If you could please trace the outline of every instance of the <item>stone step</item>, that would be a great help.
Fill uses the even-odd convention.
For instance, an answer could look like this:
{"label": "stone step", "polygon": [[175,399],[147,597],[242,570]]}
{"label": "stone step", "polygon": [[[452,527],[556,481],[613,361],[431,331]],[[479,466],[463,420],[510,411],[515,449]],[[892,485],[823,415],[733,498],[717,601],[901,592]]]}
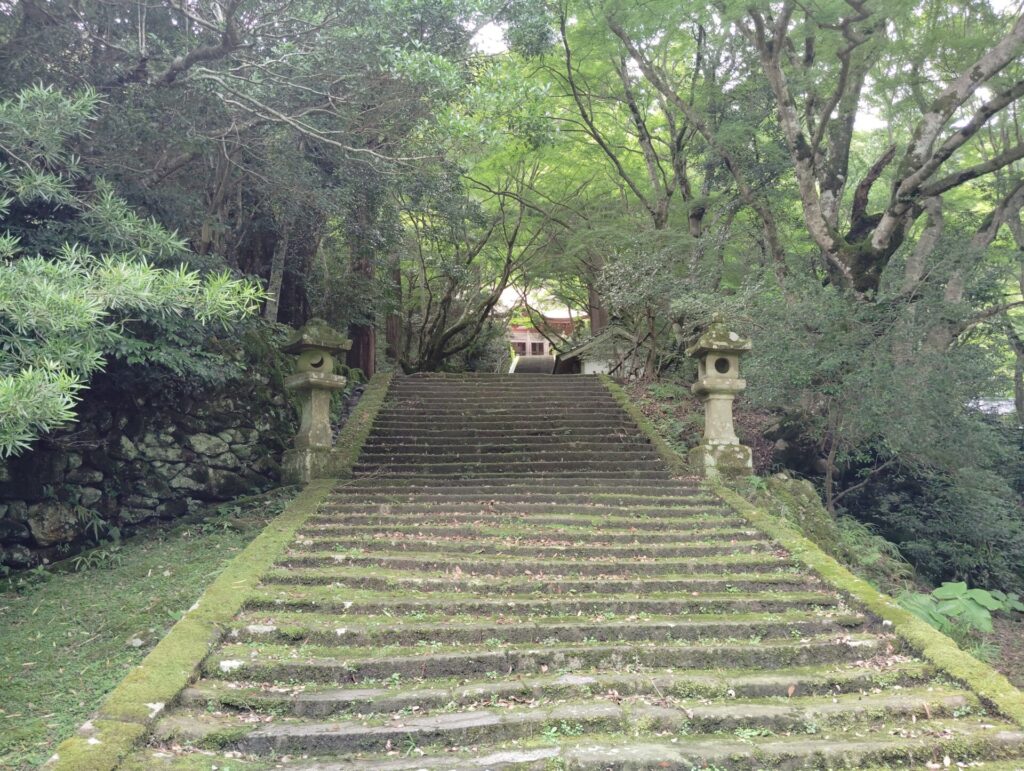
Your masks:
{"label": "stone step", "polygon": [[541,401],[525,405],[509,398],[496,398],[489,396],[465,396],[454,400],[440,396],[431,398],[409,396],[386,401],[382,406],[382,411],[421,411],[433,414],[463,414],[471,411],[475,414],[486,414],[495,413],[516,415],[524,417],[545,412],[585,412],[589,414],[596,410],[606,411],[610,414],[617,409],[621,415],[621,409],[613,397],[607,394],[601,395],[597,394],[581,399],[573,395],[546,394]]}
{"label": "stone step", "polygon": [[743,529],[750,526],[746,519],[726,515],[704,514],[702,509],[695,507],[684,516],[676,509],[644,509],[632,515],[626,510],[609,510],[604,507],[580,506],[572,510],[551,505],[490,505],[486,511],[478,504],[434,505],[429,508],[414,504],[381,504],[376,506],[352,505],[333,505],[329,512],[308,518],[306,528],[339,527],[413,527],[417,525],[446,526],[470,525],[488,527],[511,524],[543,529],[561,527],[583,528],[589,526],[601,531],[623,530],[644,533],[655,531],[689,532],[706,529]]}
{"label": "stone step", "polygon": [[728,510],[691,506],[661,509],[649,508],[635,510],[582,504],[576,510],[563,506],[539,504],[523,507],[482,501],[459,504],[424,504],[380,503],[360,506],[356,504],[336,504],[307,521],[310,527],[325,525],[342,527],[347,525],[412,526],[416,524],[449,526],[468,525],[487,527],[573,528],[581,529],[589,525],[596,530],[619,530],[635,532],[664,531],[686,532],[722,528],[746,529],[750,527],[748,520],[732,516]]}
{"label": "stone step", "polygon": [[623,414],[620,406],[608,391],[602,394],[595,392],[582,397],[571,393],[553,393],[534,398],[527,404],[509,398],[495,398],[487,394],[474,395],[468,392],[457,396],[427,396],[403,395],[384,400],[381,411],[400,410],[428,410],[446,414],[484,414],[492,412],[522,416],[547,412],[570,412],[589,413],[599,409],[610,413]]}
{"label": "stone step", "polygon": [[1018,727],[1002,721],[936,719],[918,728],[900,725],[888,733],[855,732],[853,736],[838,732],[817,738],[812,735],[742,737],[694,735],[671,738],[664,736],[606,735],[599,740],[552,736],[550,741],[471,749],[467,747],[446,748],[439,754],[391,752],[389,757],[358,756],[337,762],[308,761],[287,766],[298,771],[343,771],[356,765],[367,771],[492,771],[565,768],[577,771],[644,771],[648,769],[742,771],[770,769],[877,769],[943,767],[946,756],[958,758],[956,768],[980,767],[988,771],[1021,771],[1022,761],[977,763],[976,757],[1021,757],[1024,734]]}
{"label": "stone step", "polygon": [[471,487],[480,494],[490,491],[512,493],[519,495],[535,495],[540,492],[553,493],[585,493],[597,495],[606,495],[612,493],[632,493],[663,497],[700,496],[703,501],[722,505],[722,501],[697,480],[690,478],[676,478],[634,486],[617,481],[611,482],[599,474],[586,474],[573,477],[560,478],[556,481],[532,478],[516,478],[505,475],[490,477],[481,477],[471,481],[461,480],[419,480],[414,477],[391,477],[375,481],[347,479],[338,483],[334,490],[334,495],[356,492],[361,496],[371,495],[380,489],[454,494],[467,492],[458,488]]}
{"label": "stone step", "polygon": [[[582,473],[597,473],[602,475],[608,483],[622,482],[624,487],[643,486],[644,482],[634,480],[651,478],[666,481],[672,480],[671,474],[656,457],[649,454],[636,454],[629,458],[611,459],[574,458],[571,453],[545,457],[523,456],[504,457],[493,455],[474,455],[437,457],[424,454],[393,460],[380,457],[359,457],[357,467],[362,473],[355,478],[366,481],[371,473],[385,485],[393,479],[420,479],[428,483],[438,483],[451,480],[470,481],[483,477],[527,475],[541,485],[549,487],[556,486],[561,479],[574,477]],[[465,488],[481,493],[479,489],[468,483]],[[385,488],[381,491],[393,494],[398,488]]]}
{"label": "stone step", "polygon": [[412,429],[428,428],[459,429],[473,429],[495,431],[520,428],[542,428],[552,431],[575,428],[598,428],[608,432],[623,431],[630,433],[639,433],[634,420],[624,413],[604,416],[598,415],[591,417],[586,413],[564,413],[557,415],[537,417],[532,416],[510,417],[479,415],[470,415],[435,417],[428,415],[407,415],[395,416],[379,415],[374,421],[374,427]]}
{"label": "stone step", "polygon": [[715,705],[694,704],[685,708],[639,703],[625,705],[606,702],[569,703],[511,710],[482,709],[444,714],[397,716],[387,720],[329,723],[283,719],[266,724],[247,723],[237,715],[187,711],[159,722],[156,734],[164,739],[196,742],[206,746],[223,747],[226,743],[245,753],[277,754],[384,753],[412,738],[416,745],[468,746],[536,737],[552,726],[572,726],[571,734],[640,734],[687,731],[707,734],[716,730],[730,732],[757,727],[767,734],[806,733],[809,723],[825,726],[860,726],[914,718],[924,721],[951,716],[955,711],[977,704],[971,695],[961,691],[921,691],[904,693],[838,697],[830,702],[795,698],[782,705],[756,702]]}
{"label": "stone step", "polygon": [[489,475],[499,471],[512,475],[546,474],[552,476],[560,474],[576,474],[583,470],[600,472],[610,478],[631,478],[635,479],[649,477],[668,479],[672,476],[659,461],[604,461],[556,462],[523,462],[495,463],[490,462],[385,464],[358,463],[354,466],[353,473],[366,475],[413,474],[443,478],[478,475]]}
{"label": "stone step", "polygon": [[499,428],[454,427],[442,421],[432,426],[407,427],[403,425],[383,426],[375,424],[369,442],[383,442],[412,437],[420,441],[479,439],[513,442],[530,439],[586,441],[642,441],[642,436],[634,430],[624,429],[609,430],[604,426],[560,426],[548,425],[528,427],[519,425]]}
{"label": "stone step", "polygon": [[521,436],[566,437],[572,438],[586,436],[593,440],[601,436],[616,435],[636,438],[639,432],[629,418],[579,415],[544,416],[526,419],[516,419],[482,416],[379,416],[375,421],[373,430],[388,438],[422,432],[425,437],[470,434],[507,434],[511,440]]}
{"label": "stone step", "polygon": [[344,488],[339,488],[327,498],[326,507],[353,503],[365,505],[392,504],[450,504],[468,503],[521,505],[537,504],[561,506],[589,505],[620,509],[637,509],[641,507],[654,507],[665,510],[699,506],[714,510],[731,510],[720,500],[701,490],[678,491],[658,485],[670,480],[646,480],[641,483],[624,480],[610,480],[605,476],[607,487],[587,491],[586,487],[574,486],[572,477],[566,477],[563,490],[559,478],[536,478],[535,485],[523,488],[502,487],[485,480],[484,485],[477,485],[478,479],[471,480],[416,478],[411,477],[401,480],[394,478],[354,479]]}
{"label": "stone step", "polygon": [[[441,480],[407,477],[402,481],[413,481],[415,485],[393,485],[395,477],[385,479],[355,478],[348,481],[364,486],[362,490],[350,489],[336,491],[328,497],[325,507],[348,506],[376,507],[389,505],[456,506],[478,506],[481,513],[487,513],[487,507],[544,506],[558,510],[600,510],[620,516],[642,517],[644,511],[668,512],[683,511],[698,517],[705,509],[710,513],[735,512],[721,501],[703,492],[675,493],[656,489],[657,484],[668,480],[647,480],[640,482],[607,478],[609,487],[589,492],[584,488],[569,486],[562,492],[546,489],[552,486],[557,487],[562,478],[538,479],[536,488],[519,492],[495,486],[477,487],[474,479]],[[430,484],[435,481],[451,485],[448,492]]]}
{"label": "stone step", "polygon": [[205,677],[261,682],[284,681],[306,681],[330,683],[418,679],[483,677],[492,672],[504,676],[543,674],[550,670],[580,672],[628,667],[663,671],[667,669],[713,669],[726,661],[735,668],[764,669],[846,663],[868,659],[884,648],[884,640],[868,635],[835,635],[797,640],[774,640],[745,643],[713,643],[705,644],[673,643],[569,645],[442,652],[425,651],[408,655],[356,655],[360,649],[305,646],[299,649],[269,645],[226,644],[205,660],[202,669]]}
{"label": "stone step", "polygon": [[[696,493],[682,497],[671,497],[627,492],[636,484],[623,479],[623,492],[569,493],[547,493],[542,490],[521,495],[511,494],[492,488],[480,490],[471,485],[472,480],[461,480],[469,482],[461,491],[446,494],[431,492],[428,488],[388,487],[381,480],[378,491],[361,495],[342,495],[335,492],[322,507],[326,511],[359,509],[366,511],[386,506],[423,506],[425,511],[445,511],[452,506],[475,506],[480,513],[489,513],[520,506],[545,506],[558,511],[579,507],[582,511],[603,511],[613,516],[642,518],[647,511],[680,518],[708,515],[736,514],[722,502],[710,502],[705,495]],[[370,478],[358,478],[352,482],[370,482]],[[663,480],[650,480],[651,487]]]}
{"label": "stone step", "polygon": [[591,382],[559,384],[541,384],[547,387],[539,388],[534,384],[526,383],[475,383],[409,386],[401,383],[394,383],[388,397],[395,400],[406,399],[441,399],[450,401],[473,397],[513,397],[526,408],[532,403],[555,397],[576,398],[582,408],[589,399],[606,399],[611,394],[601,383]]}
{"label": "stone step", "polygon": [[558,393],[587,395],[592,394],[609,393],[606,387],[595,377],[587,377],[575,379],[553,379],[549,376],[530,377],[521,374],[516,380],[506,379],[487,380],[479,378],[468,380],[447,379],[442,381],[413,383],[399,378],[392,381],[390,393],[393,397],[404,395],[412,396],[434,394],[456,396],[471,392],[512,391],[536,397]]}
{"label": "stone step", "polygon": [[660,458],[652,450],[639,448],[619,451],[611,450],[592,452],[568,449],[537,452],[512,451],[478,453],[469,448],[437,452],[421,451],[395,447],[386,452],[363,452],[358,459],[359,466],[407,466],[414,467],[446,465],[468,467],[475,469],[483,467],[503,470],[520,466],[535,467],[539,470],[568,467],[584,469],[597,468],[601,469],[626,468],[658,469],[663,468]]}
{"label": "stone step", "polygon": [[502,617],[516,619],[550,616],[600,616],[606,618],[641,614],[676,615],[715,613],[773,613],[790,611],[834,608],[841,604],[836,596],[820,592],[765,592],[746,594],[707,594],[686,597],[672,596],[666,598],[609,596],[536,598],[528,595],[522,598],[500,599],[469,598],[456,594],[446,597],[426,593],[421,600],[409,594],[399,599],[390,595],[338,590],[331,587],[308,586],[304,587],[266,585],[256,588],[246,600],[244,607],[248,610],[314,611],[348,617],[416,614]]}
{"label": "stone step", "polygon": [[271,570],[262,577],[263,585],[307,585],[328,584],[345,588],[400,592],[470,592],[477,596],[505,596],[539,594],[553,595],[607,594],[640,595],[672,592],[687,593],[736,593],[768,590],[787,592],[801,592],[820,587],[815,578],[785,574],[732,573],[725,576],[704,575],[625,579],[606,577],[596,580],[551,579],[542,575],[530,576],[521,581],[507,581],[506,577],[472,573],[421,575],[413,577],[401,573],[368,575],[365,571],[347,572],[336,569],[292,567]]}
{"label": "stone step", "polygon": [[383,407],[374,420],[382,424],[393,421],[403,421],[411,423],[428,421],[491,421],[512,424],[526,423],[536,425],[545,421],[578,420],[583,419],[617,424],[632,421],[614,402],[606,405],[592,405],[583,409],[554,406],[531,408],[527,412],[497,406],[490,408],[463,409],[455,408],[448,410],[426,407],[392,405]]}
{"label": "stone step", "polygon": [[333,566],[364,567],[421,572],[465,573],[517,576],[532,574],[544,574],[550,577],[571,576],[650,576],[683,575],[704,573],[728,575],[737,571],[769,573],[794,570],[803,573],[789,559],[777,552],[731,555],[724,557],[709,556],[696,559],[622,562],[593,560],[583,562],[563,560],[520,560],[503,557],[499,559],[479,559],[468,555],[462,559],[449,559],[392,555],[363,555],[347,553],[326,554],[309,552],[291,547],[276,564],[282,567],[322,567]]}
{"label": "stone step", "polygon": [[833,698],[841,694],[859,695],[894,688],[925,687],[935,671],[919,661],[896,660],[877,667],[866,667],[861,663],[832,667],[781,668],[768,672],[701,670],[645,673],[601,672],[590,675],[570,674],[551,674],[512,680],[488,680],[430,687],[354,688],[304,683],[290,687],[269,684],[248,686],[216,679],[202,679],[182,694],[182,704],[210,709],[233,708],[317,718],[346,713],[383,714],[412,711],[423,712],[444,708],[472,708],[495,700],[513,703],[544,699],[580,699],[616,693],[621,697],[635,696],[684,699],[788,699],[813,696]]}
{"label": "stone step", "polygon": [[404,436],[377,437],[364,443],[363,453],[378,453],[386,450],[451,452],[453,448],[464,448],[469,451],[481,453],[502,452],[539,452],[567,449],[590,452],[599,452],[607,450],[649,449],[653,445],[640,436],[619,435],[608,438],[588,437],[577,438],[561,436],[543,436],[529,435],[513,439],[508,437],[483,438],[470,436],[464,437],[426,437],[419,435],[408,434]]}
{"label": "stone step", "polygon": [[700,557],[741,553],[769,552],[776,548],[769,540],[755,537],[704,542],[680,543],[663,546],[641,544],[587,546],[564,542],[559,545],[543,545],[524,539],[514,542],[487,540],[429,539],[410,536],[403,538],[393,534],[384,538],[324,537],[302,539],[298,543],[304,550],[337,552],[352,550],[365,554],[382,552],[408,554],[488,555],[548,558],[553,557],[577,560],[597,559],[620,560],[643,559],[652,560],[685,557]]}
{"label": "stone step", "polygon": [[416,399],[436,399],[449,401],[476,396],[483,396],[513,394],[533,402],[539,402],[549,398],[576,398],[582,408],[589,399],[607,398],[612,394],[605,386],[595,381],[563,384],[560,388],[555,384],[543,384],[549,387],[539,388],[528,383],[472,383],[435,385],[425,384],[413,387],[395,381],[387,397],[393,400]]}
{"label": "stone step", "polygon": [[649,447],[640,446],[630,447],[615,446],[589,450],[565,446],[540,449],[492,448],[483,451],[467,446],[441,449],[394,445],[389,447],[364,450],[359,457],[360,463],[417,463],[428,461],[435,463],[464,462],[476,462],[481,459],[489,463],[569,461],[632,461],[637,460],[660,462],[659,456]]}
{"label": "stone step", "polygon": [[853,613],[820,613],[800,611],[781,614],[752,614],[725,618],[713,616],[692,616],[677,620],[637,620],[626,622],[541,622],[528,624],[462,623],[431,624],[411,623],[395,626],[349,624],[339,627],[337,618],[321,618],[304,614],[276,614],[269,619],[261,614],[243,614],[229,629],[228,636],[232,641],[283,644],[339,645],[356,647],[389,646],[413,647],[425,644],[501,646],[511,644],[553,644],[611,642],[649,642],[748,639],[788,639],[826,634],[841,634],[865,626],[866,616]]}
{"label": "stone step", "polygon": [[[654,541],[679,543],[719,541],[738,542],[763,539],[759,532],[746,527],[724,528],[703,527],[677,530],[664,521],[656,535],[636,528],[629,523],[614,525],[594,523],[591,527],[580,526],[544,527],[533,518],[524,517],[489,523],[477,521],[463,526],[435,523],[423,518],[417,523],[354,524],[350,523],[309,523],[296,533],[300,544],[304,539],[347,538],[364,538],[387,539],[393,536],[399,539],[412,538],[500,539],[518,543],[538,541],[553,546],[555,541],[567,544],[627,544],[642,545]],[[523,525],[529,528],[526,535],[521,534]]]}

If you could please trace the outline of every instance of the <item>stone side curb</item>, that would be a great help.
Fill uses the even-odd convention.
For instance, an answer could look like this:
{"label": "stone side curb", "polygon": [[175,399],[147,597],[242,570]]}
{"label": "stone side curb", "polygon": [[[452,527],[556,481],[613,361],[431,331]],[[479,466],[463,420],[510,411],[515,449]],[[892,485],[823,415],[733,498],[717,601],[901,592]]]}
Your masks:
{"label": "stone side curb", "polygon": [[[157,716],[197,677],[202,661],[221,640],[223,627],[240,611],[245,599],[308,517],[316,513],[336,484],[335,479],[311,481],[288,505],[244,550],[235,557],[188,611],[148,655],[105,698],[93,719],[86,722],[75,735],[61,743],[44,767],[58,771],[109,771],[116,768],[148,736]],[[386,395],[391,378],[389,373],[373,378],[338,438],[339,455],[337,469],[339,477],[351,476],[351,470]]]}
{"label": "stone side curb", "polygon": [[[898,605],[894,599],[880,592],[866,581],[858,577],[800,533],[796,527],[759,509],[720,482],[705,481],[704,485],[755,526],[790,552],[792,557],[816,573],[828,584],[851,598],[865,609],[893,627],[893,631],[917,653],[953,678],[965,684],[993,709],[1024,728],[1024,694],[999,672],[962,650],[949,638]],[[669,445],[621,387],[613,382],[607,375],[599,378],[633,419],[674,473],[691,474],[684,458]]]}
{"label": "stone side curb", "polygon": [[674,474],[682,476],[692,476],[693,472],[685,458],[678,453],[658,432],[652,423],[619,384],[615,383],[610,376],[602,374],[599,379],[626,413],[634,420],[641,431],[650,439],[652,446],[660,457]]}
{"label": "stone side curb", "polygon": [[961,649],[951,639],[898,605],[894,599],[880,592],[865,580],[858,577],[800,533],[796,527],[755,507],[736,492],[718,483],[708,483],[708,487],[755,526],[789,551],[793,558],[810,568],[829,584],[893,627],[894,633],[923,657],[955,679],[967,685],[984,702],[1006,717],[1024,727],[1024,693],[1012,685],[1005,676]]}
{"label": "stone side curb", "polygon": [[378,373],[372,377],[355,409],[343,427],[336,442],[332,466],[335,479],[351,478],[353,469],[374,422],[384,403],[393,378],[393,373]]}

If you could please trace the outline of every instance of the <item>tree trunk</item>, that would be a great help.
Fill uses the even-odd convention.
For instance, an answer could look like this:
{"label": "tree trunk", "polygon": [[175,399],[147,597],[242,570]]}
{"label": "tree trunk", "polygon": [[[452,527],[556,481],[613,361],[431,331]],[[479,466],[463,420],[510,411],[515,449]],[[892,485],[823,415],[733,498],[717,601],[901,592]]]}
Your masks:
{"label": "tree trunk", "polygon": [[1017,352],[1014,379],[1015,404],[1018,426],[1024,427],[1024,350]]}
{"label": "tree trunk", "polygon": [[263,313],[264,319],[275,323],[278,319],[278,312],[289,238],[289,231],[287,227],[278,240],[273,253],[266,302]]}
{"label": "tree trunk", "polygon": [[603,306],[603,301],[593,284],[588,282],[587,286],[588,298],[588,311],[590,324],[591,334],[596,336],[608,327],[609,321],[608,310]]}
{"label": "tree trunk", "polygon": [[396,361],[398,360],[402,349],[402,322],[400,311],[402,304],[401,269],[396,255],[393,260],[390,270],[391,287],[393,294],[393,305],[386,319],[386,355]]}
{"label": "tree trunk", "polygon": [[376,331],[373,325],[352,325],[349,332],[352,342],[352,346],[347,357],[348,366],[360,369],[366,378],[372,377],[375,372]]}
{"label": "tree trunk", "polygon": [[[371,286],[375,275],[375,254],[374,241],[372,232],[375,218],[375,202],[373,192],[365,190],[360,193],[360,200],[356,203],[350,219],[347,234],[352,272],[365,280],[367,287]],[[368,311],[368,321],[352,324],[348,333],[353,343],[347,357],[347,364],[351,367],[360,369],[366,378],[371,378],[376,371],[376,332],[372,307]]]}
{"label": "tree trunk", "polygon": [[1015,355],[1014,382],[1014,401],[1018,425],[1024,427],[1024,336],[1019,335],[1013,326],[1011,321],[1008,317],[1006,329],[1010,345]]}
{"label": "tree trunk", "polygon": [[587,290],[588,311],[591,335],[597,335],[607,328],[609,323],[609,315],[603,300],[597,288],[597,281],[604,266],[604,259],[602,255],[596,253],[589,262],[584,263],[584,278]]}

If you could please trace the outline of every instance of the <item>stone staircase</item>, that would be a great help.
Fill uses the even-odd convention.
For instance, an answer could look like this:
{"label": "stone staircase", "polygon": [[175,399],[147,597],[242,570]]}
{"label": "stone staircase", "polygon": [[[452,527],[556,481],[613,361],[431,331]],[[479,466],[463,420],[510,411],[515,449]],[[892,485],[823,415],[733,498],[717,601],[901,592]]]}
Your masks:
{"label": "stone staircase", "polygon": [[130,759],[126,767],[361,769],[569,769],[939,768],[986,761],[985,768],[1023,768],[1024,740],[1019,728],[987,712],[976,696],[901,648],[888,629],[846,601],[694,480],[673,478],[648,441],[597,378],[581,376],[438,376],[396,378],[350,480],[340,481],[328,502],[303,528],[245,604],[196,681],[158,723],[152,744]]}

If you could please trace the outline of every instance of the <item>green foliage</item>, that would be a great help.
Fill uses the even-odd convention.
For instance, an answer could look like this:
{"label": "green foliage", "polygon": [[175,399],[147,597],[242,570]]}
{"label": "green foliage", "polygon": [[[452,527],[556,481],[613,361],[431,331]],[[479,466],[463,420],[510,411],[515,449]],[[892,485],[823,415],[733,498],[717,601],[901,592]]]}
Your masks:
{"label": "green foliage", "polygon": [[108,569],[119,566],[124,562],[124,555],[118,545],[93,549],[75,556],[72,560],[72,566],[76,572],[104,568]]}
{"label": "green foliage", "polygon": [[1024,605],[1017,594],[978,588],[968,588],[967,582],[945,582],[930,593],[903,592],[898,598],[900,605],[935,628],[953,638],[963,647],[977,648],[985,642],[980,636],[993,632],[992,613],[1024,612]]}
{"label": "green foliage", "polygon": [[0,224],[4,229],[0,249],[0,457],[20,453],[39,435],[73,419],[73,407],[92,375],[103,368],[107,356],[120,354],[138,362],[148,359],[139,347],[132,348],[132,327],[141,320],[156,323],[187,314],[204,323],[226,323],[254,312],[263,294],[256,283],[234,279],[225,272],[202,275],[182,265],[158,269],[149,262],[187,258],[182,241],[153,221],[139,218],[103,179],[92,180],[90,191],[69,147],[94,117],[99,98],[89,90],[68,98],[54,89],[37,86],[0,103]]}
{"label": "green foliage", "polygon": [[[982,340],[965,342],[947,351],[935,351],[919,341],[928,337],[932,315],[941,312],[941,300],[925,297],[911,307],[890,299],[866,304],[834,288],[790,280],[785,303],[769,291],[752,295],[744,323],[759,343],[744,363],[752,405],[780,415],[787,431],[803,440],[801,473],[821,478],[827,502],[874,528],[879,535],[896,544],[926,580],[934,582],[956,578],[1009,590],[1024,587],[1024,520],[1020,516],[1020,498],[1007,474],[1024,460],[1012,436],[970,406],[978,394],[999,393],[1004,386],[994,349]],[[830,465],[832,469],[822,480],[821,469]]]}
{"label": "green foliage", "polygon": [[854,572],[867,578],[887,591],[903,585],[913,577],[913,569],[901,552],[898,546],[882,536],[872,527],[850,516],[840,516],[836,518],[839,547],[839,559],[851,568]]}

